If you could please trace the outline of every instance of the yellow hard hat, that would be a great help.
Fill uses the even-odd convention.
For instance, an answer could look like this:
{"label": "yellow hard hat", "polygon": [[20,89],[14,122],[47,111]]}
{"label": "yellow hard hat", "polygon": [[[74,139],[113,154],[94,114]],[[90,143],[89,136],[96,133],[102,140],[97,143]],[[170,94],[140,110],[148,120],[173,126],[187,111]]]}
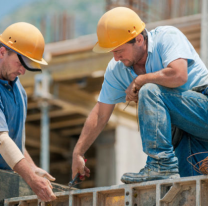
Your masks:
{"label": "yellow hard hat", "polygon": [[23,59],[27,59],[24,57],[26,57],[31,60],[31,62],[27,61],[28,65],[33,65],[32,69],[33,68],[36,68],[34,67],[40,68],[40,64],[45,65],[47,65],[47,62],[42,58],[44,50],[45,44],[44,39],[40,31],[34,26],[28,23],[23,22],[19,22],[14,24],[13,24],[6,28],[2,34],[0,36],[0,42],[6,46],[7,47],[19,54],[21,54],[17,56],[23,56]]}
{"label": "yellow hard hat", "polygon": [[137,36],[139,34],[144,30],[145,26],[145,24],[136,13],[132,10],[128,8],[124,7],[117,7],[111,10],[110,10],[103,15],[100,19],[98,23],[97,29],[97,33],[98,41],[95,46],[94,45],[93,51],[99,53],[105,53],[109,52],[118,47],[126,43]]}

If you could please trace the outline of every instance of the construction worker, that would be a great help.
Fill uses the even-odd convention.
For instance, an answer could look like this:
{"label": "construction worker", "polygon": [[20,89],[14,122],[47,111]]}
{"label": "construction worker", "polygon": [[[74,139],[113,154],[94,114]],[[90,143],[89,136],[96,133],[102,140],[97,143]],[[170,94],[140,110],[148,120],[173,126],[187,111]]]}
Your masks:
{"label": "construction worker", "polygon": [[[133,10],[123,7],[117,7],[105,13],[98,22],[97,31],[98,43],[94,46],[93,51],[99,53],[103,53],[112,52],[114,57],[108,64],[100,94],[97,102],[86,121],[80,137],[73,151],[72,178],[79,172],[82,175],[89,176],[90,172],[86,166],[82,157],[100,133],[108,121],[113,111],[115,104],[120,102],[131,101],[138,102],[139,106],[138,112],[139,118],[140,130],[144,152],[148,155],[145,167],[136,173],[126,173],[121,177],[121,181],[125,183],[134,183],[152,180],[178,178],[179,174],[183,176],[195,175],[194,171],[191,165],[186,161],[186,157],[195,152],[208,151],[208,99],[206,87],[208,84],[208,71],[191,44],[187,39],[177,28],[170,26],[161,26],[149,32],[145,29],[145,24]],[[183,137],[176,148],[174,153],[173,148],[171,130],[171,123],[184,131]],[[197,88],[199,92],[190,90],[201,85],[205,86]]]}
{"label": "construction worker", "polygon": [[18,77],[20,75],[25,75],[26,70],[33,71],[41,71],[40,64],[47,65],[47,62],[42,57],[45,45],[43,36],[37,28],[30,24],[21,22],[10,25],[0,36],[0,111],[0,169],[7,170],[13,169],[16,172],[24,179],[40,199],[47,202],[56,199],[56,197],[53,192],[51,184],[49,180],[53,181],[56,179],[42,169],[36,166],[25,148],[25,126],[27,102],[26,93],[22,86]]}

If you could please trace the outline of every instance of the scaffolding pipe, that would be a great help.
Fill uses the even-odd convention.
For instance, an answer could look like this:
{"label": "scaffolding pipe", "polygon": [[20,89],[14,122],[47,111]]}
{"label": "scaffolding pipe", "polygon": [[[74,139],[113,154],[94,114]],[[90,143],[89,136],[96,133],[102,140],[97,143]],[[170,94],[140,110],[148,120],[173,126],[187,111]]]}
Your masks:
{"label": "scaffolding pipe", "polygon": [[41,168],[48,172],[50,172],[49,169],[50,160],[49,141],[49,119],[48,114],[49,106],[47,102],[46,101],[42,101],[44,102],[41,102],[41,136]]}
{"label": "scaffolding pipe", "polygon": [[41,116],[41,137],[40,156],[40,165],[45,171],[49,172],[50,156],[50,152],[49,148],[50,142],[49,137],[50,133],[49,126],[49,105],[47,101],[47,100],[52,98],[52,96],[49,91],[51,80],[52,82],[50,74],[46,71],[42,71],[44,72],[41,74],[37,74],[35,77],[35,87],[34,96],[38,98],[41,98],[40,104]]}

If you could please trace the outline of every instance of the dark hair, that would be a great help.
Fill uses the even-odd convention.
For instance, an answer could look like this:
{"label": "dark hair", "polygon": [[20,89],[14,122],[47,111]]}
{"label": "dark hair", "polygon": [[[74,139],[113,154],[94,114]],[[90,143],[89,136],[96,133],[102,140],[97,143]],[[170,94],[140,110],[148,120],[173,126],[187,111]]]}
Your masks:
{"label": "dark hair", "polygon": [[13,51],[11,50],[2,43],[0,41],[0,48],[3,47],[5,47],[6,51],[7,49],[8,55],[9,55],[13,53]]}
{"label": "dark hair", "polygon": [[[147,32],[145,29],[140,33],[143,37],[145,41],[146,40],[147,40],[148,37]],[[136,38],[134,38],[132,39],[126,43],[134,44],[136,42]]]}

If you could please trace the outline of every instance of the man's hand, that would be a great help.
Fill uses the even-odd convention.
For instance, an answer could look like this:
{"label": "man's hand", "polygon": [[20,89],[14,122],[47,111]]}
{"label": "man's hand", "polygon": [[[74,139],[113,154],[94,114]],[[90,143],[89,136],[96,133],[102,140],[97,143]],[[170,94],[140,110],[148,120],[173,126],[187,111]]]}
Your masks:
{"label": "man's hand", "polygon": [[72,180],[75,177],[77,173],[80,173],[80,176],[83,176],[79,179],[84,180],[85,178],[85,176],[90,177],[90,170],[85,166],[85,162],[83,156],[79,155],[73,155],[72,170]]}
{"label": "man's hand", "polygon": [[31,165],[29,165],[27,160],[25,158],[21,160],[14,166],[13,170],[17,172],[26,182],[31,188],[33,191],[38,197],[40,199],[43,201],[48,202],[55,200],[56,198],[52,190],[52,187],[50,181],[46,179],[35,174],[36,173],[32,170]]}
{"label": "man's hand", "polygon": [[137,85],[136,84],[134,79],[132,82],[126,90],[125,92],[126,94],[126,101],[134,101],[136,104],[138,101],[138,93],[141,87]]}
{"label": "man's hand", "polygon": [[56,197],[53,192],[52,189],[52,187],[50,181],[42,177],[40,177],[36,175],[31,180],[27,181],[28,184],[36,195],[38,196],[38,198],[45,202],[49,202],[55,200],[56,198]]}
{"label": "man's hand", "polygon": [[52,176],[47,172],[41,168],[37,167],[33,169],[35,173],[36,174],[41,177],[43,177],[49,180],[50,181],[55,181],[55,178]]}

